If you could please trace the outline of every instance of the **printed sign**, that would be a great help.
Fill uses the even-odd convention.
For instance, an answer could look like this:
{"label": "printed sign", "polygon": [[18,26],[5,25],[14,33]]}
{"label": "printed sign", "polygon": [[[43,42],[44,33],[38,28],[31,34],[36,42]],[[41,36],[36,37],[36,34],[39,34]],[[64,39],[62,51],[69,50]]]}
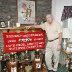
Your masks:
{"label": "printed sign", "polygon": [[28,33],[22,32],[19,33],[15,32],[3,32],[4,46],[4,51],[7,52],[15,52],[28,50],[32,50],[45,48],[45,32],[43,31],[38,31],[34,32],[26,32]]}

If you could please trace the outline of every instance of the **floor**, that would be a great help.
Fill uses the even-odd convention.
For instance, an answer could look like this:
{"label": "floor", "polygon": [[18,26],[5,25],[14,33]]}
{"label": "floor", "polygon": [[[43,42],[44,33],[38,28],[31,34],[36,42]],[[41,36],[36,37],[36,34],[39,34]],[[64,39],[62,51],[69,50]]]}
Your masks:
{"label": "floor", "polygon": [[64,66],[66,65],[59,65],[58,70],[57,72],[68,72],[66,67]]}
{"label": "floor", "polygon": [[[64,66],[66,65],[63,65],[59,64],[58,69],[58,71],[56,72],[68,72],[66,67]],[[44,69],[40,72],[49,72],[45,69],[47,68],[42,68]]]}

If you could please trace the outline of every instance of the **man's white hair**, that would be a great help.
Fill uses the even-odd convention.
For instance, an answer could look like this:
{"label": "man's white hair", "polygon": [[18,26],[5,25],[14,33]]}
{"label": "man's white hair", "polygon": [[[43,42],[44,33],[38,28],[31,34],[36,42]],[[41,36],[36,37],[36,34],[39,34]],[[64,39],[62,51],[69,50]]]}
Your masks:
{"label": "man's white hair", "polygon": [[46,17],[51,16],[53,19],[53,15],[51,14],[47,14]]}

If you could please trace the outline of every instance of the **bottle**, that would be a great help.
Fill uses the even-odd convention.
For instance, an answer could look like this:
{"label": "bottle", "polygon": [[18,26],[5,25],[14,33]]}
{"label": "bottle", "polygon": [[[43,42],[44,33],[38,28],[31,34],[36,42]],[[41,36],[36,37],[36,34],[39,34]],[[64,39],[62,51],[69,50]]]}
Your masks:
{"label": "bottle", "polygon": [[36,71],[41,71],[42,59],[41,58],[39,49],[38,48],[35,52],[35,58],[33,62],[33,71],[38,72]]}
{"label": "bottle", "polygon": [[10,28],[10,21],[8,21],[8,28]]}
{"label": "bottle", "polygon": [[3,52],[3,56],[1,62],[2,70],[0,71],[4,72],[8,72],[7,67],[8,58],[6,57],[6,53]]}
{"label": "bottle", "polygon": [[3,66],[5,67],[2,69],[2,72],[8,72],[7,66]]}
{"label": "bottle", "polygon": [[24,61],[25,69],[24,67],[25,71],[26,72],[32,72],[32,67],[30,63],[30,55],[28,51],[26,49],[24,58],[25,62]]}
{"label": "bottle", "polygon": [[10,28],[10,24],[11,16],[6,17],[8,18],[8,23],[7,21],[8,28]]}
{"label": "bottle", "polygon": [[11,53],[10,55],[10,59],[7,65],[8,68],[8,72],[17,72],[17,66],[18,62],[17,62],[15,53]]}
{"label": "bottle", "polygon": [[24,72],[24,68],[23,65],[20,65],[18,71],[19,72]]}
{"label": "bottle", "polygon": [[25,65],[25,66],[29,65],[30,58],[27,50],[26,49],[24,57]]}
{"label": "bottle", "polygon": [[32,72],[32,66],[30,65],[26,66],[25,67],[25,72]]}

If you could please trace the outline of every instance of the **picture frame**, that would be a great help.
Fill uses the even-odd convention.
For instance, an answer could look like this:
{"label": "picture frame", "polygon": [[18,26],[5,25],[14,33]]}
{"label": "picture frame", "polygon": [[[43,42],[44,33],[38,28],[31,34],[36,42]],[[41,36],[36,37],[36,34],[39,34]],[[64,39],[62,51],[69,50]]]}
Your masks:
{"label": "picture frame", "polygon": [[6,26],[6,25],[5,21],[0,21],[0,28],[5,28]]}
{"label": "picture frame", "polygon": [[35,1],[31,1],[21,0],[17,0],[17,6],[18,18],[18,23],[23,24],[34,24],[35,22]]}

